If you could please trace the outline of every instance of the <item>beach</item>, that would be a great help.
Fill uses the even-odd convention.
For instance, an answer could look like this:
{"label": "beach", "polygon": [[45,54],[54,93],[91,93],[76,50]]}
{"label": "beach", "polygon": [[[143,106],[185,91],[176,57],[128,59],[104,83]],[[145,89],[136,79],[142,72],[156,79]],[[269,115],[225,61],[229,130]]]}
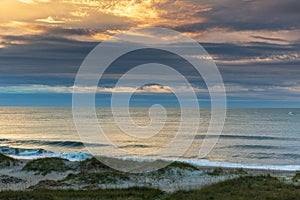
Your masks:
{"label": "beach", "polygon": [[292,183],[295,176],[296,171],[283,171],[255,169],[225,168],[199,167],[184,163],[176,162],[162,169],[156,171],[145,173],[127,173],[118,171],[110,168],[103,164],[95,158],[91,158],[81,161],[71,161],[60,158],[44,158],[33,160],[18,160],[2,155],[1,163],[0,176],[1,185],[0,190],[14,190],[18,191],[23,190],[40,190],[49,189],[53,190],[62,189],[66,190],[71,189],[77,190],[104,189],[123,189],[133,187],[148,187],[170,193],[180,190],[189,190],[202,188],[202,187],[227,180],[245,176],[253,176],[270,175],[288,183]]}
{"label": "beach", "polygon": [[[210,116],[208,109],[201,109],[202,113],[198,132],[189,148],[183,155],[169,154],[160,154],[158,150],[173,138],[180,114],[180,108],[167,108],[170,119],[165,124],[166,128],[157,135],[148,139],[136,141],[125,134],[118,132],[117,126],[107,108],[97,108],[98,117],[113,144],[105,145],[95,139],[88,143],[81,141],[73,122],[71,108],[0,108],[0,127],[2,131],[0,142],[0,199],[8,199],[14,194],[18,197],[24,195],[29,199],[50,199],[67,199],[72,196],[80,199],[99,199],[99,195],[104,195],[103,199],[198,199],[207,193],[216,199],[223,199],[227,194],[229,199],[234,199],[233,194],[240,195],[246,190],[250,200],[259,196],[262,200],[267,195],[270,199],[295,198],[300,196],[298,182],[300,178],[299,147],[299,109],[228,109],[226,122],[221,135],[211,135],[212,138],[218,138],[218,142],[206,157],[201,158],[197,155],[203,141]],[[141,124],[147,124],[149,120],[146,108],[133,108],[131,115]],[[98,160],[88,149],[93,147],[97,147],[101,156],[101,161],[106,161],[106,165]],[[129,154],[125,156],[121,156],[107,150],[115,146]],[[161,163],[156,171],[151,167],[157,160]],[[189,139],[188,135],[183,135],[180,142],[185,143]],[[291,110],[297,115],[290,115]],[[283,193],[279,188],[286,188]],[[194,197],[188,197],[184,195],[194,195]]]}

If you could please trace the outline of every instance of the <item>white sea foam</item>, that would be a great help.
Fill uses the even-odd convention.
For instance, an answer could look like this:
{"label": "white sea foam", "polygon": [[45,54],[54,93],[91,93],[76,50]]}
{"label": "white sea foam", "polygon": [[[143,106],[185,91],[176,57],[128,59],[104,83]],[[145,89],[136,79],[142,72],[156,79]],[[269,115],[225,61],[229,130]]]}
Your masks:
{"label": "white sea foam", "polygon": [[[35,159],[49,157],[57,157],[66,159],[70,161],[81,161],[92,157],[92,155],[88,153],[84,152],[57,152],[49,151],[42,149],[33,149],[11,148],[6,146],[4,147],[0,147],[0,153],[3,153],[17,159]],[[253,169],[272,170],[276,170],[293,171],[300,170],[300,165],[288,165],[260,164],[238,163],[222,161],[217,161],[206,159],[177,159],[176,161],[190,164],[195,166],[204,167],[214,167],[237,168]],[[124,160],[129,160],[139,162],[154,162],[158,160],[158,157],[135,158],[131,157],[116,157],[117,159]],[[162,159],[160,157],[159,160],[169,162],[173,162],[175,159],[169,158]]]}
{"label": "white sea foam", "polygon": [[92,155],[89,154],[84,152],[69,153],[63,152],[47,152],[39,153],[36,151],[25,151],[25,152],[15,155],[16,154],[10,155],[8,156],[10,156],[17,159],[24,159],[31,160],[40,158],[53,157],[63,158],[68,160],[71,161],[80,161],[85,160],[89,158],[92,158]]}
{"label": "white sea foam", "polygon": [[[266,165],[258,164],[238,163],[228,162],[218,161],[214,161],[206,159],[179,159],[175,161],[189,164],[194,166],[203,167],[212,167],[233,168],[253,169],[262,170],[272,170],[291,171],[295,171],[300,170],[300,165]],[[153,158],[119,158],[117,159],[126,160],[132,160],[138,162],[154,162],[157,160]],[[175,160],[169,159],[160,159],[161,161],[172,162]]]}
{"label": "white sea foam", "polygon": [[[237,168],[251,169],[268,170],[274,170],[293,171],[300,170],[300,165],[269,165],[255,164],[241,163],[237,163],[218,161],[214,161],[206,159],[181,159],[175,161],[181,162],[201,167],[214,167]],[[72,153],[60,152],[55,152],[47,151],[39,149],[34,149],[32,150],[17,150],[21,153],[15,154],[7,154],[10,156],[17,159],[35,159],[49,157],[57,157],[66,159],[70,161],[81,161],[92,157],[92,155],[88,153],[84,152],[76,152]],[[116,158],[122,160],[129,160],[139,162],[153,162],[157,160],[156,158],[128,158],[130,157],[124,158]],[[159,159],[167,162],[172,162],[175,160],[169,159]]]}
{"label": "white sea foam", "polygon": [[181,160],[181,162],[184,162],[195,166],[210,167],[217,167],[236,168],[253,169],[272,170],[292,171],[300,170],[300,165],[264,165],[258,164],[234,163],[228,162],[212,161],[204,159],[200,159],[196,160],[192,159],[194,160]]}

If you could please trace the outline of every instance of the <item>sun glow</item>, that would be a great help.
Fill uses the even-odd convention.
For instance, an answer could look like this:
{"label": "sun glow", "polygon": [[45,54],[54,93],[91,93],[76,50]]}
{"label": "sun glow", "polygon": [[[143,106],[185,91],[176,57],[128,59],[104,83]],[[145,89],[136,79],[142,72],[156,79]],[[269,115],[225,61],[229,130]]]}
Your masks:
{"label": "sun glow", "polygon": [[99,7],[100,12],[108,14],[113,14],[117,16],[127,17],[133,19],[140,21],[139,20],[151,19],[155,19],[159,17],[157,10],[152,7],[153,3],[154,2],[150,0],[144,1],[135,0],[127,1],[118,1],[112,0],[114,1],[103,2],[101,3],[100,8]]}

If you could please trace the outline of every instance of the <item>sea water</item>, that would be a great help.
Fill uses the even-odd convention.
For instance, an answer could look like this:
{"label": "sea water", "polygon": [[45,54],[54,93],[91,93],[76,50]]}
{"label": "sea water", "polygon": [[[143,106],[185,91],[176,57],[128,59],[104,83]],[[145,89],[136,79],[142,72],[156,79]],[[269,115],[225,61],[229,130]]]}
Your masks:
{"label": "sea water", "polygon": [[[294,170],[300,170],[300,109],[227,109],[227,115],[222,133],[217,143],[209,154],[204,158],[199,158],[198,153],[207,131],[211,115],[209,109],[200,109],[199,124],[198,131],[190,148],[181,156],[177,158],[171,156],[163,157],[166,155],[152,154],[154,159],[178,160],[202,166],[216,166],[239,167]],[[81,160],[92,156],[80,138],[75,126],[71,108],[6,107],[0,107],[0,152],[9,155],[19,158],[31,159],[39,157],[44,157],[53,156],[66,158],[70,160]],[[159,134],[147,139],[139,139],[135,140],[126,134],[121,132],[116,123],[108,108],[96,108],[98,119],[107,137],[111,140],[113,145],[129,153],[126,159],[130,159],[130,153],[142,153],[140,154],[155,152],[164,146],[176,136],[180,122],[181,109],[177,108],[167,108],[167,120]],[[144,126],[148,124],[150,119],[148,108],[131,108],[130,111],[132,119],[137,125]],[[94,145],[104,152],[107,146],[95,141]],[[115,157],[119,155],[102,155]],[[184,137],[181,142],[186,142]],[[143,159],[149,159],[148,156]]]}

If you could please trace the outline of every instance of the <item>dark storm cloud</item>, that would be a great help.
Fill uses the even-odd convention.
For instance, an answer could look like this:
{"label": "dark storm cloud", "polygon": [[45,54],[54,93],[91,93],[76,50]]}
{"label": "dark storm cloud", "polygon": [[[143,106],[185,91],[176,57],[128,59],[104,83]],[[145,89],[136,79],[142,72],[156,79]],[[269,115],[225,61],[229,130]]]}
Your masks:
{"label": "dark storm cloud", "polygon": [[[53,37],[15,37],[10,36],[5,39],[18,40],[28,43],[21,45],[13,45],[0,50],[0,83],[5,85],[32,84],[57,85],[65,85],[70,86],[73,84],[74,78],[80,65],[86,56],[97,44],[93,42],[82,42],[63,38]],[[300,60],[283,60],[280,62],[277,60],[271,60],[261,63],[250,59],[258,57],[263,58],[267,58],[273,55],[289,54],[297,51],[300,47],[299,43],[288,45],[282,45],[265,43],[233,44],[225,44],[206,43],[202,45],[212,56],[219,57],[216,61],[223,78],[226,85],[238,85],[251,91],[258,88],[264,87],[287,86],[299,79],[300,69]],[[147,62],[152,58],[151,54],[145,56],[136,54],[115,65],[114,71],[108,71],[111,75],[102,82],[103,86],[110,86],[123,70],[124,64],[131,65],[133,60],[144,59],[139,62]],[[169,59],[168,64],[177,63],[185,72],[187,76],[195,76],[189,67],[182,64],[173,56],[166,57],[164,54],[156,54],[155,59]],[[203,81],[198,76],[194,79],[190,78],[194,86],[206,87]],[[237,61],[249,58],[250,61],[246,63],[230,63],[230,61]]]}
{"label": "dark storm cloud", "polygon": [[72,28],[53,27],[50,28],[48,27],[41,27],[47,34],[54,35],[61,35],[68,36],[72,35],[85,36],[91,36],[97,33],[97,31],[95,30],[79,28],[76,29]]}
{"label": "dark storm cloud", "polygon": [[65,76],[70,74],[74,77],[81,63],[88,53],[94,48],[97,43],[91,42],[83,42],[61,37],[45,36],[33,36],[4,36],[6,41],[18,41],[25,44],[14,45],[10,45],[5,48],[0,49],[0,76],[34,76],[38,75],[59,76]]}
{"label": "dark storm cloud", "polygon": [[[279,55],[284,55],[296,53],[299,53],[300,49],[300,43],[296,42],[292,44],[287,45],[275,44],[260,42],[251,42],[242,44],[224,43],[201,43],[210,55],[218,57],[219,61],[224,61],[228,60],[237,61],[241,59],[253,59],[258,57],[265,58],[274,56]],[[270,64],[280,63],[279,60],[271,60],[265,63]],[[294,60],[284,60],[284,63],[288,64]],[[251,64],[255,64],[255,60],[253,60]]]}
{"label": "dark storm cloud", "polygon": [[58,36],[67,36],[65,37],[74,36],[87,36],[87,37],[95,35],[98,33],[108,33],[106,32],[122,29],[127,30],[125,29],[130,29],[130,26],[127,24],[121,24],[123,25],[118,25],[117,27],[114,25],[102,25],[101,27],[93,28],[68,28],[57,26],[46,26],[38,25],[34,27],[36,28],[43,31],[45,35]]}
{"label": "dark storm cloud", "polygon": [[232,84],[239,85],[246,88],[255,88],[279,86],[289,86],[293,84],[299,84],[300,76],[300,42],[295,42],[294,44],[286,45],[274,44],[258,42],[251,42],[253,43],[241,44],[237,44],[217,43],[219,44],[208,43],[202,44],[211,55],[216,57],[215,63],[216,62],[226,84]]}
{"label": "dark storm cloud", "polygon": [[253,38],[267,40],[268,41],[270,41],[273,42],[271,41],[276,42],[288,42],[288,40],[278,38],[274,38],[259,36],[252,36]]}
{"label": "dark storm cloud", "polygon": [[211,5],[212,10],[208,12],[202,12],[197,15],[200,17],[206,18],[206,22],[202,23],[195,23],[187,24],[176,27],[176,30],[180,31],[189,32],[195,32],[202,31],[206,30],[210,28],[227,28],[235,30],[252,30],[256,31],[261,30],[283,30],[300,29],[300,17],[299,13],[300,7],[300,1],[296,0],[290,0],[284,1],[280,0],[266,1],[238,1],[230,0],[220,4],[215,3]]}

